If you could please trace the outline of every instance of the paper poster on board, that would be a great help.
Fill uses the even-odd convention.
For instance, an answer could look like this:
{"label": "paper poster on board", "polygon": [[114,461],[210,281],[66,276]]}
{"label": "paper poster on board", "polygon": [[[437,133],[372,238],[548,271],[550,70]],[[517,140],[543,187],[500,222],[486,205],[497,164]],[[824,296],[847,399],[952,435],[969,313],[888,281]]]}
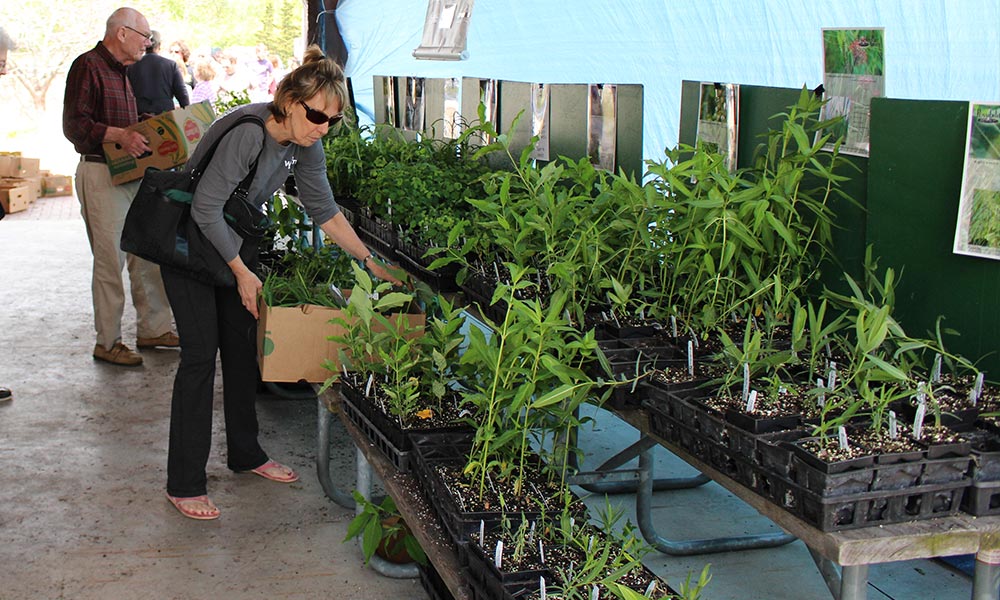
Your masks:
{"label": "paper poster on board", "polygon": [[700,87],[699,115],[696,134],[696,145],[712,152],[722,154],[725,158],[727,169],[732,172],[736,170],[737,160],[739,86],[734,84],[702,83]]}
{"label": "paper poster on board", "polygon": [[989,104],[972,103],[970,106],[964,172],[953,251],[958,254],[1000,259],[1000,104],[995,103]]}
{"label": "paper poster on board", "polygon": [[424,78],[420,77],[406,77],[405,109],[402,127],[405,130],[420,132],[424,132],[425,116],[424,91]]}
{"label": "paper poster on board", "polygon": [[[861,156],[869,156],[869,128],[871,99],[883,96],[885,88],[884,73],[884,28],[856,29],[832,28],[822,30],[824,54],[824,86],[827,102],[823,109],[821,119],[828,119],[840,116],[844,119],[836,125],[821,131],[817,135],[833,134],[831,140],[844,139],[840,152]],[[834,147],[831,142],[823,148],[828,151]]]}
{"label": "paper poster on board", "polygon": [[546,161],[550,160],[549,153],[550,148],[549,131],[549,108],[550,86],[543,84],[532,84],[530,93],[531,103],[531,133],[533,137],[538,135],[538,139],[531,154],[531,159]]}
{"label": "paper poster on board", "polygon": [[587,151],[591,164],[603,169],[613,171],[615,167],[616,153],[617,117],[617,101],[616,86],[609,84],[594,84],[589,86],[588,111],[588,146]]}
{"label": "paper poster on board", "polygon": [[382,84],[383,99],[384,103],[382,107],[383,113],[383,122],[393,127],[397,127],[395,100],[395,77],[382,77]]}
{"label": "paper poster on board", "polygon": [[461,133],[460,115],[461,109],[461,81],[457,78],[448,78],[444,80],[444,96],[443,137],[446,139],[457,139]]}
{"label": "paper poster on board", "polygon": [[[494,79],[479,79],[480,97],[480,101],[484,108],[484,119],[498,129],[497,119],[499,110],[498,103],[498,80]],[[482,135],[485,144],[489,144],[494,141],[491,135],[484,133]]]}

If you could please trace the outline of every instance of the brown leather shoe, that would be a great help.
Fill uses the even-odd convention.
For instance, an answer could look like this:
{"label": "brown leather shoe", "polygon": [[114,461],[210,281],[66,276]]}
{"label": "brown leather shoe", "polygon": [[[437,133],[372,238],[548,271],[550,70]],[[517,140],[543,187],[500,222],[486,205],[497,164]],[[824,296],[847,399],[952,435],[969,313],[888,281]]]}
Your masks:
{"label": "brown leather shoe", "polygon": [[140,349],[145,349],[159,347],[179,347],[179,338],[174,332],[168,332],[156,337],[137,337],[137,347]]}
{"label": "brown leather shoe", "polygon": [[137,366],[142,364],[143,360],[141,356],[127,347],[122,342],[117,342],[109,351],[99,344],[95,345],[93,356],[96,359],[118,365],[125,366]]}

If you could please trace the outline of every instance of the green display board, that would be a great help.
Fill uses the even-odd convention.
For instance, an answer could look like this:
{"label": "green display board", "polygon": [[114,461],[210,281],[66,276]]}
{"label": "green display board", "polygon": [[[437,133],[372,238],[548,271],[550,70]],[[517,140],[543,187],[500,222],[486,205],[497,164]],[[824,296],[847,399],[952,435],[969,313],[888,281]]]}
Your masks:
{"label": "green display board", "polygon": [[[822,284],[832,289],[843,292],[847,289],[843,275],[844,271],[857,280],[863,275],[863,265],[866,243],[866,211],[868,192],[868,158],[845,156],[852,166],[843,169],[841,174],[851,178],[841,186],[853,202],[838,197],[832,198],[829,205],[836,216],[833,237],[833,249],[837,267],[824,270]],[[754,157],[770,129],[779,127],[784,119],[780,115],[797,102],[802,89],[739,85],[737,164],[739,168],[752,166]],[[678,139],[681,143],[693,145],[696,140],[701,81],[683,81],[682,85],[680,126]]]}
{"label": "green display board", "polygon": [[868,236],[883,269],[891,267],[901,276],[897,289],[896,317],[906,330],[916,336],[933,332],[938,316],[944,316],[943,326],[957,330],[962,335],[945,337],[946,348],[974,360],[984,357],[979,367],[987,372],[987,378],[996,381],[1000,375],[1000,358],[997,354],[1000,323],[1000,261],[952,253],[962,181],[969,103],[950,101],[924,101],[875,98],[871,107],[871,145]]}

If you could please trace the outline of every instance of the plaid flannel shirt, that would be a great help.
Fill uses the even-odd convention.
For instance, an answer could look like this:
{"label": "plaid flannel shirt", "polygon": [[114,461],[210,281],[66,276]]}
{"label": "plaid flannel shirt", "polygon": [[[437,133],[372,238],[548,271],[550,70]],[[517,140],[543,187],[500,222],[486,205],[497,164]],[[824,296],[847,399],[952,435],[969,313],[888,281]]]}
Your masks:
{"label": "plaid flannel shirt", "polygon": [[94,48],[80,55],[72,64],[68,73],[64,99],[63,126],[64,135],[69,139],[80,154],[103,155],[102,144],[108,126],[124,128],[134,124],[138,121],[136,102],[124,65],[114,58],[101,41]]}

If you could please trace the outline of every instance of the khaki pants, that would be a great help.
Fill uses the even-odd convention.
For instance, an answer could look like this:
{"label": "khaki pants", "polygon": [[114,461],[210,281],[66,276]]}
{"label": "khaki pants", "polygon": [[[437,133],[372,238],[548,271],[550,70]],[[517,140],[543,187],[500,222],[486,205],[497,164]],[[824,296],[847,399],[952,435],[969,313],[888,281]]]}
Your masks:
{"label": "khaki pants", "polygon": [[97,344],[109,349],[122,338],[121,324],[125,302],[122,269],[127,266],[130,278],[132,299],[137,315],[137,337],[156,337],[172,330],[172,317],[158,266],[121,250],[120,243],[125,217],[139,186],[139,181],[113,186],[107,164],[80,161],[76,173],[76,189],[94,260],[93,265],[92,290]]}

